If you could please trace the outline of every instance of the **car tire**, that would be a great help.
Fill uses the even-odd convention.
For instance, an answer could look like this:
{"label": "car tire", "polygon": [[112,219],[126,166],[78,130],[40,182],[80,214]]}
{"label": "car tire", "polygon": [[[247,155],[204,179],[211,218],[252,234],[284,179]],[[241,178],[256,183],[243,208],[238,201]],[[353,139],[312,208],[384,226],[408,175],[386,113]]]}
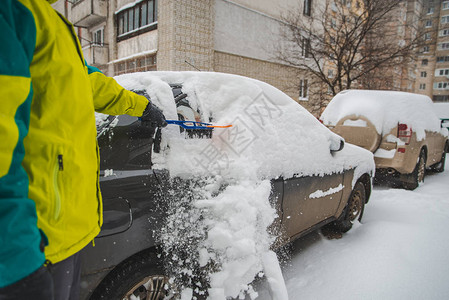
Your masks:
{"label": "car tire", "polygon": [[407,176],[409,180],[410,181],[403,182],[403,187],[408,190],[413,190],[417,188],[420,184],[424,182],[425,175],[426,171],[426,156],[425,151],[423,148],[420,153],[418,161],[412,173]]}
{"label": "car tire", "polygon": [[107,299],[136,299],[145,300],[155,299],[160,300],[165,299],[167,294],[168,278],[164,272],[162,260],[155,252],[145,251],[137,254],[116,266],[97,287],[90,298],[90,300]]}
{"label": "car tire", "polygon": [[437,163],[433,169],[436,172],[440,173],[444,172],[445,168],[445,162],[446,156],[446,152],[443,152],[442,157],[439,163]]}
{"label": "car tire", "polygon": [[358,181],[353,189],[346,205],[340,218],[331,224],[335,231],[342,233],[344,233],[350,230],[356,220],[361,221],[363,214],[366,201],[366,192],[365,185],[360,181]]}

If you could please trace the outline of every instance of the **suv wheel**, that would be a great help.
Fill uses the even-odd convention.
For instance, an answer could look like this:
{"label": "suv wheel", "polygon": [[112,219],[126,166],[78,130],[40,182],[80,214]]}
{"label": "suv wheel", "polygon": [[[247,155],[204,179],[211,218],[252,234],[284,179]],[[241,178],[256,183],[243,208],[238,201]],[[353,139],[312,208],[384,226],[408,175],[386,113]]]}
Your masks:
{"label": "suv wheel", "polygon": [[414,170],[411,174],[408,175],[409,182],[403,182],[403,186],[405,189],[412,190],[416,189],[420,184],[424,182],[425,173],[426,169],[426,155],[424,150],[422,149],[420,153],[419,158]]}
{"label": "suv wheel", "polygon": [[102,299],[108,299],[129,300],[133,299],[148,300],[160,300],[170,298],[170,292],[168,278],[163,270],[162,261],[155,252],[141,252],[122,263],[112,270],[96,289],[90,298],[91,300]]}
{"label": "suv wheel", "polygon": [[356,220],[361,221],[363,213],[366,200],[366,192],[364,184],[362,182],[358,181],[355,186],[341,215],[337,220],[328,225],[335,231],[342,233],[344,233],[350,230]]}

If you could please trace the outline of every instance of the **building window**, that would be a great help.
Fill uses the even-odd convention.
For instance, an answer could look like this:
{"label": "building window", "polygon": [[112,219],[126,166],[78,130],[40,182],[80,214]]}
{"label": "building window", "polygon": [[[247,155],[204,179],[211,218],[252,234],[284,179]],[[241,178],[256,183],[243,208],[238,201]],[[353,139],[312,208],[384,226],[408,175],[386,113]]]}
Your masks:
{"label": "building window", "polygon": [[93,32],[92,33],[92,39],[93,45],[97,45],[102,46],[104,45],[104,29],[102,28],[97,30]]}
{"label": "building window", "polygon": [[423,71],[422,73],[421,71],[421,77],[427,77],[427,72]]}
{"label": "building window", "polygon": [[299,100],[307,101],[308,99],[308,80],[306,79],[302,79],[300,80],[299,95]]}
{"label": "building window", "polygon": [[437,102],[448,102],[449,100],[449,95],[433,95],[433,100]]}
{"label": "building window", "polygon": [[142,20],[141,25],[143,26],[147,25],[149,20],[148,19],[148,15],[151,15],[152,14],[150,11],[150,14],[148,12],[148,4],[147,2],[143,2],[141,7],[142,11]]}
{"label": "building window", "polygon": [[449,43],[439,43],[438,45],[438,49],[440,50],[444,50],[449,49]]}
{"label": "building window", "polygon": [[427,20],[425,26],[425,27],[430,28],[428,27],[432,27],[432,20]]}
{"label": "building window", "polygon": [[333,69],[329,69],[328,72],[328,78],[333,78],[334,76],[334,70]]}
{"label": "building window", "polygon": [[331,27],[335,29],[337,24],[335,19],[333,18],[332,17],[330,21],[331,23]]}
{"label": "building window", "polygon": [[304,5],[303,14],[307,16],[311,16],[311,10],[312,0],[304,0]]}
{"label": "building window", "polygon": [[428,7],[427,12],[428,16],[429,15],[434,13],[434,7]]}
{"label": "building window", "polygon": [[425,33],[424,36],[424,40],[427,41],[431,39],[431,34],[429,33]]}
{"label": "building window", "polygon": [[443,16],[441,19],[441,23],[444,24],[449,23],[449,16]]}
{"label": "building window", "polygon": [[117,18],[117,29],[118,39],[122,36],[130,34],[130,33],[146,29],[151,30],[156,28],[157,16],[157,0],[145,0],[137,3],[133,6],[116,12]]}
{"label": "building window", "polygon": [[310,39],[306,38],[304,38],[302,39],[302,43],[301,52],[302,56],[306,58],[310,56],[311,46],[311,44]]}
{"label": "building window", "polygon": [[337,12],[338,11],[335,1],[334,1],[331,3],[331,7],[332,11]]}
{"label": "building window", "polygon": [[423,49],[423,53],[428,53],[430,51],[430,47],[428,46],[424,46]]}
{"label": "building window", "polygon": [[126,63],[122,62],[115,65],[115,71],[116,75],[123,73],[125,73],[126,69]]}
{"label": "building window", "polygon": [[114,64],[114,69],[115,75],[120,75],[120,74],[136,72],[152,71],[156,71],[157,65],[156,55],[152,54],[148,54],[150,55],[145,55],[134,58],[121,61]]}
{"label": "building window", "polygon": [[440,30],[439,32],[439,36],[449,36],[449,29],[443,29],[445,30]]}
{"label": "building window", "polygon": [[449,1],[446,1],[442,3],[442,9],[445,10],[449,9]]}
{"label": "building window", "polygon": [[423,84],[423,83],[419,85],[419,89],[421,90],[425,90],[426,88],[426,84]]}
{"label": "building window", "polygon": [[448,76],[449,74],[449,69],[436,69],[435,71],[435,75],[436,77],[443,76]]}
{"label": "building window", "polygon": [[425,66],[428,65],[428,59],[423,59],[421,63],[421,65]]}
{"label": "building window", "polygon": [[437,63],[448,62],[449,60],[449,56],[438,56],[436,60]]}
{"label": "building window", "polygon": [[441,90],[448,90],[449,88],[449,82],[436,82],[438,83],[434,83],[434,89]]}
{"label": "building window", "polygon": [[351,2],[353,1],[349,0],[341,0],[341,2],[343,6],[347,6],[349,9],[351,6]]}

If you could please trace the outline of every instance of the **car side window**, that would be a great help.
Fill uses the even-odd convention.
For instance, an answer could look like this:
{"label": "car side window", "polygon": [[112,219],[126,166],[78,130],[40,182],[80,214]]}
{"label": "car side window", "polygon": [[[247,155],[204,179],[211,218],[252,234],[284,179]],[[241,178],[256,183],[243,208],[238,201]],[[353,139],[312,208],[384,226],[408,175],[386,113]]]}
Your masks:
{"label": "car side window", "polygon": [[106,127],[103,128],[97,139],[100,149],[100,168],[103,170],[107,169],[122,170],[148,169],[151,168],[151,158],[153,142],[154,128],[149,128],[142,125],[138,118],[126,115],[121,115],[110,119]]}

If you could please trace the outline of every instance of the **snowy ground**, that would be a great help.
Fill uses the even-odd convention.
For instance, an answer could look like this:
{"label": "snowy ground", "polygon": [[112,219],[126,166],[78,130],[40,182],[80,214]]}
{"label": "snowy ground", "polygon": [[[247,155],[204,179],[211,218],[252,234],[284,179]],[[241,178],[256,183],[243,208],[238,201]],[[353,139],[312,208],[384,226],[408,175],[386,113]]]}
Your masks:
{"label": "snowy ground", "polygon": [[[446,171],[441,174],[430,174],[425,178],[425,183],[414,191],[375,186],[370,201],[367,205],[362,223],[356,226],[340,239],[329,240],[317,231],[295,242],[291,259],[283,267],[283,273],[286,283],[290,300],[305,299],[449,299],[449,237],[446,231],[449,226],[449,164],[446,160]],[[265,286],[259,286],[259,299],[271,299]]]}

